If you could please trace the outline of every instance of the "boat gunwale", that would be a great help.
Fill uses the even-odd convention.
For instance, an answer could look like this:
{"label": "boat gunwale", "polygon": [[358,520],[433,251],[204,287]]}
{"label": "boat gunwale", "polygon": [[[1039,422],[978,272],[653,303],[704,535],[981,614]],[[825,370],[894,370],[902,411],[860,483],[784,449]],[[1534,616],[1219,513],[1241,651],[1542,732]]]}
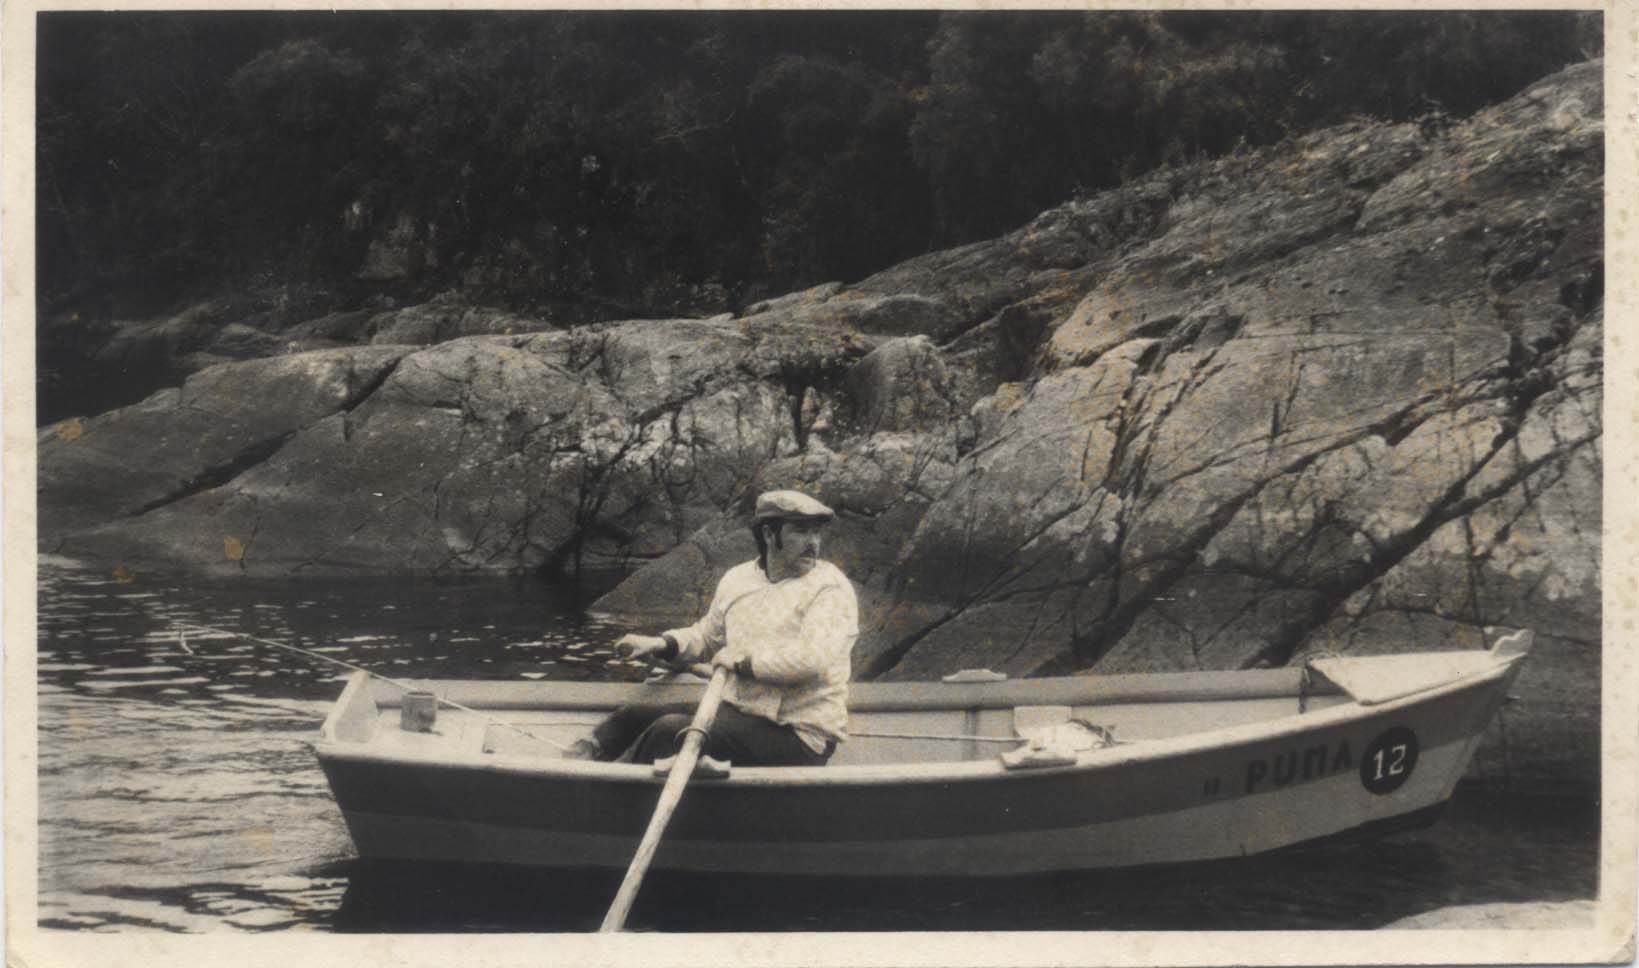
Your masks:
{"label": "boat gunwale", "polygon": [[[1095,771],[1216,750],[1252,742],[1272,742],[1357,720],[1387,715],[1508,677],[1525,657],[1521,654],[1501,656],[1482,668],[1378,704],[1368,705],[1352,700],[1318,710],[1293,713],[1266,720],[1081,752],[1073,764],[1009,770],[996,756],[981,760],[799,767],[736,767],[725,777],[699,781],[741,787],[863,786],[988,781],[1002,776],[1019,777]],[[554,777],[610,783],[655,785],[664,781],[651,766],[472,752],[397,750],[384,752],[367,741],[341,741],[323,736],[312,745],[322,761],[381,763],[466,770],[471,769],[530,777]]]}
{"label": "boat gunwale", "polygon": [[[935,710],[1006,709],[1034,705],[1111,705],[1124,703],[1201,702],[1246,699],[1274,699],[1346,694],[1323,676],[1305,682],[1303,668],[1284,667],[1280,669],[1073,676],[981,682],[910,681],[851,683],[849,705],[851,713]],[[705,679],[638,682],[405,679],[404,684],[417,689],[459,686],[455,694],[467,705],[489,710],[605,711],[634,698],[631,694],[643,689],[643,701],[699,700]],[[368,685],[379,708],[397,707],[404,690],[403,686],[374,680]],[[548,687],[560,690],[549,702],[536,695]],[[496,693],[482,699],[466,694],[476,691]]]}

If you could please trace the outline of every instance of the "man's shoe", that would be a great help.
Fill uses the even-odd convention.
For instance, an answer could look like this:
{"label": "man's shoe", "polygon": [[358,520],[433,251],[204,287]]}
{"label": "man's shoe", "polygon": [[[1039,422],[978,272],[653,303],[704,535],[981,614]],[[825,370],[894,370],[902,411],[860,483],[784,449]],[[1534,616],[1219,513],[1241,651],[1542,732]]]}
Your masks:
{"label": "man's shoe", "polygon": [[595,739],[583,738],[570,745],[563,753],[563,758],[581,760],[601,760],[602,749]]}

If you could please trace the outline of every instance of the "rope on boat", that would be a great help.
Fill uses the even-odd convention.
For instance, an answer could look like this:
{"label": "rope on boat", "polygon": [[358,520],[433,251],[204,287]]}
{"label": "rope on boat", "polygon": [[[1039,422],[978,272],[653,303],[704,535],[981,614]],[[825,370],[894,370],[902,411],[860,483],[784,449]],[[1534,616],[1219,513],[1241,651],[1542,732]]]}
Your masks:
{"label": "rope on boat", "polygon": [[[420,691],[418,687],[408,681],[394,678],[359,665],[289,644],[242,633],[195,623],[177,623],[179,639],[186,651],[192,652],[186,645],[186,636],[189,629],[241,638],[249,641],[284,649],[315,659],[360,672],[398,687],[407,691]],[[489,724],[550,745],[560,750],[568,750],[568,745],[536,734],[510,723],[503,722],[467,706],[434,693],[434,697],[437,702],[470,714]]]}
{"label": "rope on boat", "polygon": [[990,742],[995,743],[1016,744],[1027,741],[1022,736],[1007,737],[959,734],[921,734],[850,730],[849,735],[853,737],[867,738],[956,741]]}
{"label": "rope on boat", "polygon": [[[1029,742],[1029,737],[1021,736],[1009,737],[973,734],[924,734],[850,730],[849,735],[853,737],[880,739],[931,740],[944,741],[983,742],[1005,744],[1017,744]],[[1091,723],[1079,718],[1073,718],[1060,725],[1076,725],[1096,736],[1103,745],[1117,745],[1125,741],[1116,739],[1110,729]]]}

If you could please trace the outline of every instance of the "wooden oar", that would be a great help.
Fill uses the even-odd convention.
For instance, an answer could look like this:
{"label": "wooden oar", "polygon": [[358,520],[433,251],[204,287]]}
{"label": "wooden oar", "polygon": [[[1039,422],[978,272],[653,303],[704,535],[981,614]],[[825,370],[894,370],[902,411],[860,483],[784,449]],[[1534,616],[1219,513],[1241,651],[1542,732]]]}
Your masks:
{"label": "wooden oar", "polygon": [[621,930],[668,823],[696,766],[705,736],[715,718],[730,671],[724,667],[716,667],[680,749],[674,760],[654,813],[620,887],[600,927],[601,932],[617,932]]}

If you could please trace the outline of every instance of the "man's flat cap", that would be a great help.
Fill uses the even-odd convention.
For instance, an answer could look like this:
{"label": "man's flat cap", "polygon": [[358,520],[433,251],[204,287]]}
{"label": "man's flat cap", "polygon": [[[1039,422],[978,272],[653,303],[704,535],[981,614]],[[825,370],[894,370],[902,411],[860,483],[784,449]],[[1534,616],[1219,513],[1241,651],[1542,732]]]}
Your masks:
{"label": "man's flat cap", "polygon": [[833,510],[812,497],[795,490],[776,490],[761,494],[756,503],[754,519],[758,523],[769,520],[809,520],[830,521],[834,516]]}

